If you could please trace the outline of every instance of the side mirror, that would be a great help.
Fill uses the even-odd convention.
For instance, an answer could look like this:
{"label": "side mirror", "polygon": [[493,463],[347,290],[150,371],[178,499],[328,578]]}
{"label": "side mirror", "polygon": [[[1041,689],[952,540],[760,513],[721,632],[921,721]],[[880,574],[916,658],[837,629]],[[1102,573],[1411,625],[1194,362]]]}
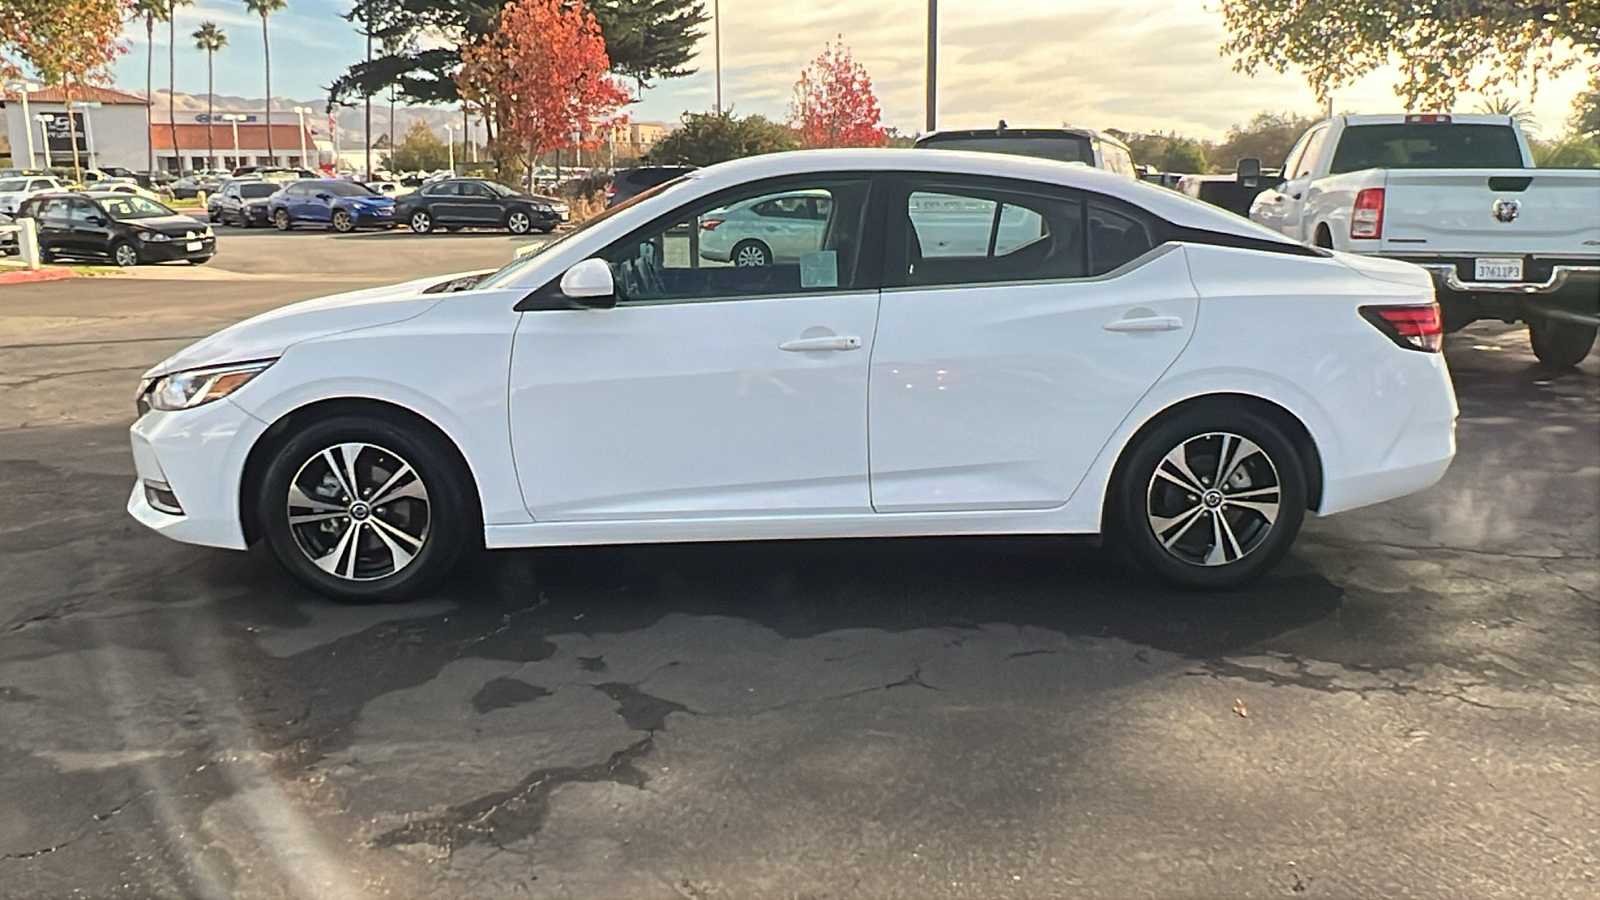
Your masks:
{"label": "side mirror", "polygon": [[332,195],[328,193],[324,192],[320,192],[316,194],[317,199],[327,201],[332,200]]}
{"label": "side mirror", "polygon": [[1238,161],[1236,178],[1240,185],[1246,187],[1258,187],[1261,174],[1261,161],[1257,158],[1243,158]]}
{"label": "side mirror", "polygon": [[106,224],[106,220],[102,217],[98,215],[89,215],[85,221],[92,226],[103,226]]}
{"label": "side mirror", "polygon": [[593,308],[610,308],[616,305],[615,285],[609,265],[604,260],[592,258],[578,263],[567,270],[560,279],[560,289],[566,297],[580,301],[582,306]]}

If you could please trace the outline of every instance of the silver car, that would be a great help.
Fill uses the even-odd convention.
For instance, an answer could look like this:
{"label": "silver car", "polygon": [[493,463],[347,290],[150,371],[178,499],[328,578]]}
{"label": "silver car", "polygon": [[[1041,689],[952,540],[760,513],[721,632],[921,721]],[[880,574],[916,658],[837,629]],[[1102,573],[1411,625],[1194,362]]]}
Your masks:
{"label": "silver car", "polygon": [[798,263],[802,254],[817,252],[821,246],[833,203],[831,196],[826,191],[804,191],[769,195],[744,201],[709,213],[699,218],[699,253],[704,260],[731,263],[736,266],[761,266]]}

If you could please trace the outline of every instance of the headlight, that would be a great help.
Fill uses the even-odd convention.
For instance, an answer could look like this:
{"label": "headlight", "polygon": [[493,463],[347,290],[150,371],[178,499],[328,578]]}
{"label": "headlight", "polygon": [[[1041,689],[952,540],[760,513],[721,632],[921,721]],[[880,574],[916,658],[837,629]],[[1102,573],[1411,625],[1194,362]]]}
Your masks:
{"label": "headlight", "polygon": [[547,213],[555,211],[553,206],[547,203],[537,202],[529,203],[530,208],[541,213]]}
{"label": "headlight", "polygon": [[192,408],[228,396],[272,365],[275,359],[249,362],[187,370],[162,376],[141,386],[141,398],[146,399],[151,408],[163,411],[172,411]]}
{"label": "headlight", "polygon": [[150,242],[167,242],[173,240],[170,236],[165,234],[153,232],[141,232],[137,235],[141,241]]}

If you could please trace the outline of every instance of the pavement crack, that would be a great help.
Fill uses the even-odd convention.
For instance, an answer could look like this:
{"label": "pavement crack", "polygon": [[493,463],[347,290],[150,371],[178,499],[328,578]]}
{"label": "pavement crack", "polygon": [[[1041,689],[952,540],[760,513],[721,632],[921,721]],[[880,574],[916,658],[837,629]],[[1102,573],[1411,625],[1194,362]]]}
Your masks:
{"label": "pavement crack", "polygon": [[1297,687],[1329,694],[1347,693],[1365,697],[1374,694],[1413,695],[1453,700],[1470,706],[1492,710],[1511,710],[1524,708],[1489,704],[1466,696],[1464,692],[1469,688],[1489,686],[1487,681],[1466,681],[1454,683],[1454,690],[1436,690],[1400,683],[1384,677],[1376,671],[1355,667],[1346,667],[1385,681],[1376,685],[1342,685],[1335,675],[1318,675],[1311,672],[1306,661],[1291,655],[1274,653],[1273,657],[1294,666],[1296,671],[1288,673],[1235,663],[1225,660],[1209,660],[1202,663],[1206,671],[1185,673],[1192,676],[1203,676],[1214,679],[1232,678],[1277,687]]}
{"label": "pavement crack", "polygon": [[922,677],[920,664],[916,664],[911,674],[901,680],[883,685],[883,689],[888,690],[900,687],[917,686],[930,690],[939,691],[939,688],[925,682]]}
{"label": "pavement crack", "polygon": [[0,855],[0,861],[17,861],[28,860],[55,853],[68,847],[87,837],[94,828],[94,823],[102,823],[112,818],[141,795],[136,795],[125,800],[108,810],[91,815],[92,823],[86,825],[71,837],[52,845],[28,851]]}

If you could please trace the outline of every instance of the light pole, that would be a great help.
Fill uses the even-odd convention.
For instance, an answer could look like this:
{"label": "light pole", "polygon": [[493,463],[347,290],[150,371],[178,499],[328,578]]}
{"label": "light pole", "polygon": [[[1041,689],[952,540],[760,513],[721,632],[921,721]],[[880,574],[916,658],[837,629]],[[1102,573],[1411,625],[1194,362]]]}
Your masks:
{"label": "light pole", "polygon": [[39,113],[34,116],[35,120],[39,122],[42,142],[45,165],[45,169],[50,169],[53,163],[51,159],[49,143],[48,126],[53,119],[53,115],[48,113]]}
{"label": "light pole", "polygon": [[444,127],[446,131],[447,141],[447,147],[449,163],[449,168],[452,175],[455,174],[453,132],[456,126],[451,123],[446,123]]}
{"label": "light pole", "polygon": [[247,116],[230,113],[221,115],[222,120],[229,122],[232,128],[232,134],[234,150],[234,168],[240,167],[242,163],[238,132],[238,122],[247,120]]}
{"label": "light pole", "polygon": [[[88,157],[88,164],[90,169],[97,169],[95,144],[92,126],[92,117],[87,111],[84,113],[86,146]],[[76,107],[86,110],[102,108],[102,103],[98,101],[83,101],[75,104]]]}
{"label": "light pole", "polygon": [[20,94],[22,111],[28,156],[25,168],[30,170],[34,164],[35,149],[32,136],[32,120],[29,109],[29,92],[40,90],[41,86],[35,83],[23,81],[10,83],[6,86],[8,90],[16,90]]}
{"label": "light pole", "polygon": [[937,92],[937,0],[928,0],[927,26],[926,95],[925,123],[927,132],[933,132],[936,128]]}
{"label": "light pole", "polygon": [[723,108],[721,60],[721,42],[720,37],[721,31],[720,0],[713,0],[714,38],[714,62],[716,91],[715,104],[716,114],[721,115]]}
{"label": "light pole", "polygon": [[310,107],[297,106],[292,109],[298,115],[300,136],[300,167],[305,168],[310,168],[307,163],[306,127],[305,116],[314,112]]}

